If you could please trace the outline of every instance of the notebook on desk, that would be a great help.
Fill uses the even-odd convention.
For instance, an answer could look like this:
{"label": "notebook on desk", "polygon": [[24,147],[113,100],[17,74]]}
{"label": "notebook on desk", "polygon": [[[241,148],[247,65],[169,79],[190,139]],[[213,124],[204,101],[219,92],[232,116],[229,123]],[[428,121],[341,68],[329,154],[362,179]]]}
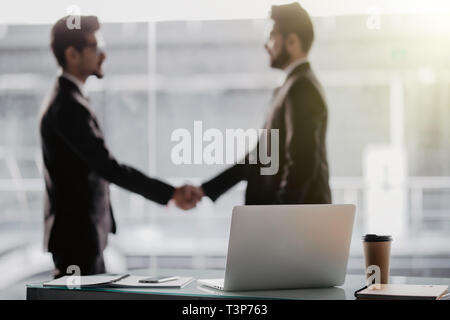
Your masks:
{"label": "notebook on desk", "polygon": [[141,283],[138,281],[149,277],[147,276],[133,276],[126,274],[120,275],[99,275],[81,276],[78,278],[74,276],[66,276],[47,282],[42,285],[45,287],[81,287],[79,288],[92,287],[127,288],[182,288],[195,279],[188,277],[180,277],[175,280],[159,283]]}
{"label": "notebook on desk", "polygon": [[128,274],[113,274],[115,275],[107,274],[103,274],[99,275],[77,276],[72,275],[68,276],[64,276],[60,278],[47,282],[42,285],[45,287],[94,287],[107,286],[113,283],[125,278],[129,276]]}
{"label": "notebook on desk", "polygon": [[448,286],[440,285],[420,285],[398,284],[379,284],[377,288],[377,284],[372,284],[371,286],[363,288],[355,292],[355,297],[358,299],[367,299],[390,300],[437,300],[448,292]]}

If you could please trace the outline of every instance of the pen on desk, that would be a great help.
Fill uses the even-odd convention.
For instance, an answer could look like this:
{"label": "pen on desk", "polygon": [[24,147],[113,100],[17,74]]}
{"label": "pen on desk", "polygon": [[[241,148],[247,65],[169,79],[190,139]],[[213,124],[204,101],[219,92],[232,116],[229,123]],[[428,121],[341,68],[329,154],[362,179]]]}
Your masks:
{"label": "pen on desk", "polygon": [[130,274],[124,274],[117,279],[113,281],[112,282],[112,283],[117,282],[130,276]]}

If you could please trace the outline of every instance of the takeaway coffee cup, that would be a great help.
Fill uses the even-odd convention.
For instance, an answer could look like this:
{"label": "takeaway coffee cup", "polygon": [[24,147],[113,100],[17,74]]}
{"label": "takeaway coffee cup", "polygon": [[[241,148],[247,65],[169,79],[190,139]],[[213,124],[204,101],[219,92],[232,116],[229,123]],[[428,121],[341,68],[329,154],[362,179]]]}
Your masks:
{"label": "takeaway coffee cup", "polygon": [[376,282],[378,275],[375,273],[379,271],[379,279],[381,284],[387,284],[389,281],[390,255],[392,238],[391,236],[385,235],[368,234],[363,237],[363,243],[365,260],[366,270],[366,276],[368,280],[372,276],[371,283]]}

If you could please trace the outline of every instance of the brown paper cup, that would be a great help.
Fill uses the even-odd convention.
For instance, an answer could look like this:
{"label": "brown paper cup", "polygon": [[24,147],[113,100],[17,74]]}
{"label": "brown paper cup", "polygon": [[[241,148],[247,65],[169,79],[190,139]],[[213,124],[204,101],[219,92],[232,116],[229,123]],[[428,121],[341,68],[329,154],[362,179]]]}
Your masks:
{"label": "brown paper cup", "polygon": [[389,283],[390,256],[392,237],[390,236],[380,236],[372,234],[368,234],[363,237],[363,243],[365,260],[366,270],[366,278],[369,279],[375,272],[376,268],[370,266],[378,266],[380,273],[380,283],[385,284]]}

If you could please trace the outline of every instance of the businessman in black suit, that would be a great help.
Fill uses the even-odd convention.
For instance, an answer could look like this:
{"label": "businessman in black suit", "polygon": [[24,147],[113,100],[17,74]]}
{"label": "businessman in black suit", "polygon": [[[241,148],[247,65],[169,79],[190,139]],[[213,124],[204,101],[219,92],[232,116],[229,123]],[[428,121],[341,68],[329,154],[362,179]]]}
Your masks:
{"label": "businessman in black suit", "polygon": [[68,16],[61,19],[53,26],[51,33],[51,48],[63,72],[59,78],[45,107],[40,124],[41,141],[44,163],[44,176],[46,189],[44,214],[45,218],[45,241],[47,248],[52,254],[56,269],[55,278],[64,275],[70,265],[78,265],[82,275],[96,274],[105,272],[103,254],[109,233],[115,233],[116,227],[110,202],[109,183],[113,183],[119,186],[165,206],[172,199],[179,208],[188,209],[195,207],[195,201],[189,198],[189,186],[175,188],[161,181],[149,177],[134,168],[119,163],[108,150],[96,117],[90,108],[89,101],[83,91],[83,85],[89,76],[103,77],[102,63],[105,59],[105,54],[100,47],[98,31],[100,26],[96,16],[80,16],[78,29],[71,20],[75,17]]}
{"label": "businessman in black suit", "polygon": [[[326,151],[327,107],[321,86],[310,66],[308,56],[314,37],[312,22],[307,12],[297,3],[272,7],[271,17],[274,23],[269,39],[265,46],[270,56],[271,67],[285,70],[286,79],[283,85],[275,91],[271,108],[265,124],[265,129],[279,129],[279,171],[272,175],[261,175],[261,163],[249,164],[247,155],[245,164],[236,164],[196,189],[198,196],[207,196],[214,200],[240,181],[247,180],[245,203],[250,205],[275,204],[324,204],[331,203],[331,194],[329,186],[329,174]],[[261,148],[261,139],[256,147]]]}

